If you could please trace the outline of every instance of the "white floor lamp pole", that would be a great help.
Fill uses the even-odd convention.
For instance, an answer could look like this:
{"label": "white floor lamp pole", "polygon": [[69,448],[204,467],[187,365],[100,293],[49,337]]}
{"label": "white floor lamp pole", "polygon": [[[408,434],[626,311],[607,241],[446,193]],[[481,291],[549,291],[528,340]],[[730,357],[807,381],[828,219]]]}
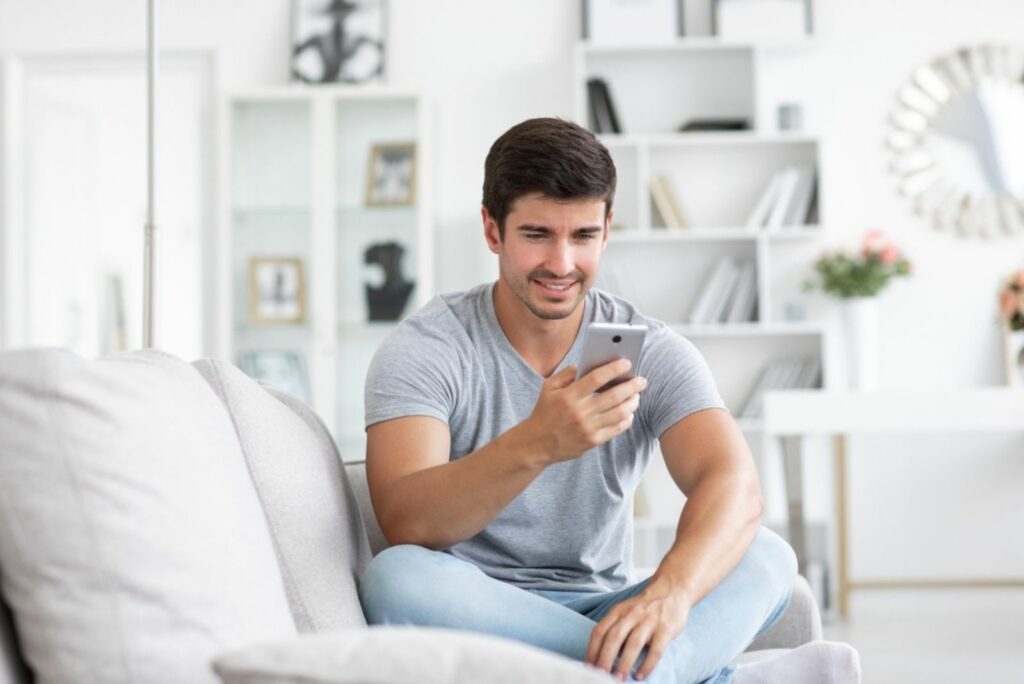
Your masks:
{"label": "white floor lamp pole", "polygon": [[143,348],[153,348],[154,261],[156,220],[155,199],[156,118],[157,46],[156,19],[156,0],[148,0],[147,7],[147,188],[147,213],[145,229],[144,265],[143,340]]}

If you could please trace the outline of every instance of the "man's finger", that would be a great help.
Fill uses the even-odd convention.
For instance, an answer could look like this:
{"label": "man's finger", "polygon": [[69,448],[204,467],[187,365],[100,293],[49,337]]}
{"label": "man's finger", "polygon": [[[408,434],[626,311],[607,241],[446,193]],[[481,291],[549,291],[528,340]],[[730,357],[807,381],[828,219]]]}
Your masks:
{"label": "man's finger", "polygon": [[600,649],[596,665],[604,671],[611,672],[616,659],[619,654],[626,639],[631,632],[637,621],[636,617],[626,612],[619,618],[606,634]]}
{"label": "man's finger", "polygon": [[629,371],[632,365],[629,359],[621,358],[601,366],[591,371],[585,375],[576,383],[584,395],[592,394],[609,382]]}
{"label": "man's finger", "polygon": [[622,651],[617,668],[613,674],[622,679],[628,677],[635,663],[643,648],[647,643],[654,629],[650,621],[644,620],[635,626],[627,639]]}
{"label": "man's finger", "polygon": [[556,389],[561,389],[570,385],[574,380],[576,373],[576,366],[570,365],[549,377],[546,382],[552,387]]}
{"label": "man's finger", "polygon": [[660,660],[663,654],[665,649],[671,638],[664,629],[659,629],[654,634],[649,643],[647,652],[636,674],[636,679],[646,679],[652,672]]}
{"label": "man's finger", "polygon": [[621,383],[612,388],[601,393],[593,396],[590,401],[595,411],[602,413],[611,409],[636,396],[646,388],[648,384],[646,378],[638,376],[626,382]]}

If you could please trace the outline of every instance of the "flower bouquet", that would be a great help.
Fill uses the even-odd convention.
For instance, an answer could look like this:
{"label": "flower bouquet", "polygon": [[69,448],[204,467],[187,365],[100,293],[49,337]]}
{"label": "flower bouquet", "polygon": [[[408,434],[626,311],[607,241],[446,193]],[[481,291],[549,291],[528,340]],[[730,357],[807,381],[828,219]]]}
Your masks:
{"label": "flower bouquet", "polygon": [[1006,373],[1008,383],[1012,385],[1024,385],[1024,268],[1010,275],[999,292],[998,303],[1004,334],[1004,343],[1006,359]]}
{"label": "flower bouquet", "polygon": [[860,297],[874,297],[884,289],[893,278],[908,276],[912,271],[912,264],[895,244],[889,240],[883,231],[875,229],[868,232],[859,251],[855,253],[844,250],[824,253],[813,265],[817,278],[805,282],[804,290],[819,289],[836,298],[844,300]]}

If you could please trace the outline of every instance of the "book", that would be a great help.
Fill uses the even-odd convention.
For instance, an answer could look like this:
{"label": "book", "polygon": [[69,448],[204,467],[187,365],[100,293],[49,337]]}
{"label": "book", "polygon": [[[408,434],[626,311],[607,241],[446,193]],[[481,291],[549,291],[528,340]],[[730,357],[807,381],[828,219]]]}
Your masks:
{"label": "book", "polygon": [[810,212],[812,201],[816,186],[816,175],[813,167],[805,166],[797,169],[798,177],[794,189],[791,201],[787,209],[782,226],[801,226],[806,224]]}
{"label": "book", "polygon": [[763,400],[765,392],[773,390],[792,389],[810,389],[818,386],[820,382],[821,360],[817,357],[808,357],[804,358],[786,358],[771,361],[766,365],[740,414],[742,418],[752,419],[761,417],[763,410]]}
{"label": "book", "polygon": [[724,257],[717,262],[699,295],[689,315],[688,322],[692,324],[700,324],[712,322],[711,314],[717,306],[717,298],[722,295],[722,291],[732,277],[732,272],[738,268],[732,258]]}
{"label": "book", "polygon": [[667,178],[661,174],[654,174],[651,179],[651,194],[654,206],[663,226],[669,228],[687,227],[690,221],[682,211],[676,196]]}
{"label": "book", "polygon": [[796,386],[799,389],[812,389],[820,387],[821,379],[821,359],[818,357],[809,357],[803,361],[801,371]]}
{"label": "book", "polygon": [[712,323],[718,323],[725,322],[728,308],[731,301],[734,298],[741,272],[740,266],[734,262],[730,261],[731,266],[722,286],[715,292],[714,303],[710,308],[707,322]]}
{"label": "book", "polygon": [[678,130],[682,132],[717,131],[727,131],[748,130],[751,128],[749,119],[745,118],[700,118],[687,120]]}
{"label": "book", "polygon": [[747,219],[746,224],[747,228],[758,228],[763,227],[766,222],[778,192],[780,183],[780,172],[776,172],[772,176]]}
{"label": "book", "polygon": [[780,173],[779,186],[771,210],[764,225],[769,230],[774,230],[780,228],[784,221],[799,179],[799,172],[797,168],[792,166],[784,168]]}
{"label": "book", "polygon": [[621,129],[617,114],[607,82],[603,79],[594,77],[587,81],[587,89],[590,117],[591,130],[596,133],[620,133]]}
{"label": "book", "polygon": [[753,321],[756,308],[757,298],[756,268],[753,260],[747,260],[742,265],[738,281],[735,288],[735,293],[726,312],[724,320],[729,323],[746,322]]}

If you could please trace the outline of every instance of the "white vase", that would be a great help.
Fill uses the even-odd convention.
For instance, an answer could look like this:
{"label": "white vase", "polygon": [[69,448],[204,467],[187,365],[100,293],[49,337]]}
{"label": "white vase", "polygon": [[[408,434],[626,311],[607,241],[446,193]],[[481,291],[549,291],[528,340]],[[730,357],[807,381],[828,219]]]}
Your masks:
{"label": "white vase", "polygon": [[1012,331],[1007,328],[1004,331],[1005,369],[1007,382],[1010,386],[1024,386],[1024,330]]}
{"label": "white vase", "polygon": [[847,363],[847,376],[848,384],[851,389],[870,390],[878,388],[879,347],[878,308],[876,297],[856,297],[842,300],[840,308]]}

